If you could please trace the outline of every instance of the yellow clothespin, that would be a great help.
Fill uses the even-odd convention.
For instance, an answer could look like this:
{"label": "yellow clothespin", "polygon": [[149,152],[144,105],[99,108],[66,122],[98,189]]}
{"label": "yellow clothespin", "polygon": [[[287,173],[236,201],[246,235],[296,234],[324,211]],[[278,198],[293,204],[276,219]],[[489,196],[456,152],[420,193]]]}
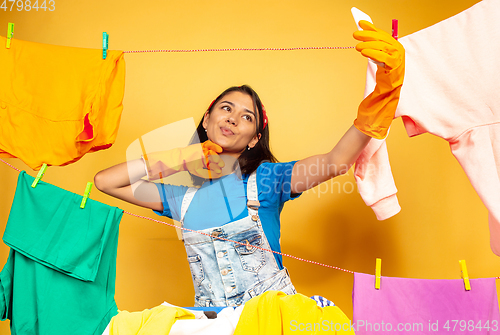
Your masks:
{"label": "yellow clothespin", "polygon": [[7,35],[6,48],[9,49],[11,44],[11,40],[13,36],[14,32],[14,23],[8,23],[8,30]]}
{"label": "yellow clothespin", "polygon": [[31,186],[33,187],[31,188],[35,188],[43,176],[47,168],[47,164],[45,163],[44,163],[38,173],[37,176]]}
{"label": "yellow clothespin", "polygon": [[103,32],[103,40],[102,51],[103,49],[102,59],[105,60],[107,56],[108,45],[108,41],[109,35],[105,32]]}
{"label": "yellow clothespin", "polygon": [[91,189],[93,184],[92,182],[88,182],[86,187],[84,195],[81,203],[80,208],[84,209],[88,198],[90,194]]}
{"label": "yellow clothespin", "polygon": [[376,262],[375,279],[375,289],[380,289],[381,275],[381,260],[380,258],[376,258]]}
{"label": "yellow clothespin", "polygon": [[468,291],[472,290],[471,289],[468,272],[467,269],[465,260],[459,260],[460,267],[461,271],[461,276],[464,281],[465,290]]}

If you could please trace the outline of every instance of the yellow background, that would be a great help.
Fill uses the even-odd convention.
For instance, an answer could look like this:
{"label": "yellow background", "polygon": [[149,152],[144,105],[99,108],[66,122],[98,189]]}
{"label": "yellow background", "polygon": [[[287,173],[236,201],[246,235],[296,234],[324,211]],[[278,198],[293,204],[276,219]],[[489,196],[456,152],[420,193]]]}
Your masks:
{"label": "yellow background", "polygon": [[[374,274],[375,257],[382,258],[382,274],[386,276],[437,279],[460,279],[459,259],[466,259],[471,278],[500,277],[499,259],[490,251],[487,212],[444,140],[428,134],[409,139],[400,119],[396,119],[387,142],[402,211],[390,220],[377,221],[371,209],[365,205],[357,192],[352,172],[309,191],[285,206],[282,215],[282,249],[284,253],[358,272]],[[64,167],[50,167],[42,180],[80,195],[98,171],[126,160],[126,149],[138,137],[166,124],[191,117],[198,121],[209,104],[222,90],[233,85],[249,84],[259,93],[267,109],[270,122],[272,150],[280,161],[290,161],[329,151],[352,123],[363,94],[367,60],[352,49],[344,50],[271,51],[126,54],[126,87],[123,113],[116,143],[110,149],[87,155],[77,163]],[[437,1],[433,0],[350,0],[271,0],[97,1],[59,1],[55,2],[56,11],[0,11],[0,34],[5,36],[8,22],[15,22],[15,38],[42,43],[89,48],[101,48],[103,30],[108,32],[110,49],[126,50],[330,46],[355,46],[352,34],[356,28],[350,12],[353,5],[369,14],[377,26],[390,32],[392,19],[399,19],[400,36],[408,35],[463,11],[478,1],[474,0]],[[116,300],[119,308],[134,311],[157,306],[164,301],[183,306],[192,306],[194,292],[183,246],[173,228],[124,214],[120,229],[117,265]],[[284,257],[284,261],[299,292],[308,295],[320,294],[332,300],[352,318],[351,297],[353,278],[351,274]],[[4,229],[14,194],[18,173],[0,161],[0,230]],[[90,198],[134,213],[172,222],[151,212],[105,195],[94,188]],[[7,159],[10,163],[34,176],[36,172],[28,168],[19,159]],[[6,263],[9,248],[0,243],[0,263]],[[1,322],[0,333],[8,333],[8,322]]]}

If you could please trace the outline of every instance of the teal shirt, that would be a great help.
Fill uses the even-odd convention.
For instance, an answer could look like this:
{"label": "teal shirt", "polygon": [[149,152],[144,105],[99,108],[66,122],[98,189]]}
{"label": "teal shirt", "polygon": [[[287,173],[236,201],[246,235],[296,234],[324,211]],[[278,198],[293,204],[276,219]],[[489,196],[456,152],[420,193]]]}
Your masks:
{"label": "teal shirt", "polygon": [[0,316],[2,320],[11,319],[11,334],[50,335],[74,334],[89,335],[102,333],[113,316],[117,314],[117,307],[114,299],[116,267],[116,258],[119,224],[124,211],[89,199],[84,209],[80,208],[82,196],[64,190],[42,181],[34,188],[30,187],[34,179],[23,171],[19,175],[16,191],[3,240],[11,249],[8,260],[0,274]]}

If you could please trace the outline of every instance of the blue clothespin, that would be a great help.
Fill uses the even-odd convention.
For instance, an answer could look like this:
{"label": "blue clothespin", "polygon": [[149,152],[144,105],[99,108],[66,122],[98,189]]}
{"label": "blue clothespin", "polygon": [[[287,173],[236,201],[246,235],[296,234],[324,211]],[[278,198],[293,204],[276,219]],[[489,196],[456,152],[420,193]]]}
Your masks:
{"label": "blue clothespin", "polygon": [[84,195],[81,203],[80,208],[84,209],[86,204],[88,197],[89,199],[90,192],[93,184],[92,182],[88,182],[86,187]]}
{"label": "blue clothespin", "polygon": [[107,56],[108,45],[108,41],[109,35],[105,32],[103,32],[103,43],[102,47],[103,51],[102,59],[105,60]]}
{"label": "blue clothespin", "polygon": [[9,49],[11,44],[11,40],[13,36],[14,32],[14,23],[8,23],[8,28],[7,37],[6,48]]}
{"label": "blue clothespin", "polygon": [[47,168],[47,164],[45,163],[44,163],[38,173],[37,176],[31,186],[33,187],[31,188],[35,188],[43,176]]}

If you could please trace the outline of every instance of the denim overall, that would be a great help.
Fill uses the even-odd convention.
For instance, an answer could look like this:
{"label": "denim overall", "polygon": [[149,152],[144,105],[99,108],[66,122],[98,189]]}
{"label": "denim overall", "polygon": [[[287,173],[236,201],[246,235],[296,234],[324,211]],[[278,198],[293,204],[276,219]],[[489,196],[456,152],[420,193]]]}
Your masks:
{"label": "denim overall", "polygon": [[[258,213],[259,203],[255,172],[250,175],[247,186],[247,202],[248,216],[219,227],[208,228],[200,231],[208,235],[183,230],[183,237],[195,290],[195,307],[208,307],[239,306],[252,298],[269,290],[281,291],[287,294],[295,294],[296,291],[292,284],[287,269],[280,270],[273,254],[254,247],[270,249],[268,241],[264,233]],[[181,224],[183,224],[185,214],[198,188],[189,188],[183,199],[181,209]],[[223,238],[243,243],[243,245],[219,239],[215,237]]]}

